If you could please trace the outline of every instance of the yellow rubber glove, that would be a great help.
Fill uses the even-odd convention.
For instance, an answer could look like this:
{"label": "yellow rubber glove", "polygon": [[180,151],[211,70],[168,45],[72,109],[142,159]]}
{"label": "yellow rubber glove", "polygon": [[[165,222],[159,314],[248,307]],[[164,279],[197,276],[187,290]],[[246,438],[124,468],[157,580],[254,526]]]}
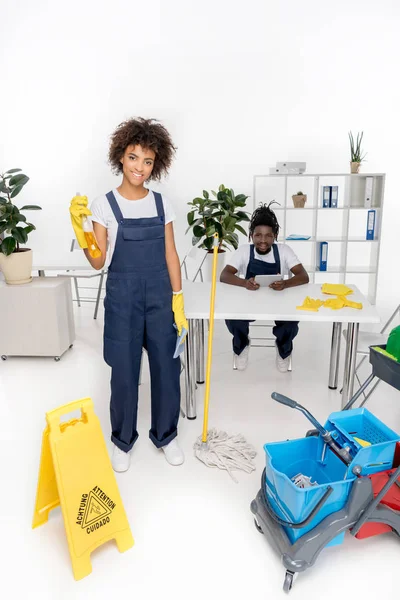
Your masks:
{"label": "yellow rubber glove", "polygon": [[336,310],[343,308],[345,305],[345,298],[343,297],[339,297],[339,296],[335,298],[331,298],[325,301],[324,302],[324,306],[331,309]]}
{"label": "yellow rubber glove", "polygon": [[341,298],[344,302],[344,306],[356,309],[362,309],[363,307],[362,303],[351,301],[345,297],[342,296]]}
{"label": "yellow rubber glove", "polygon": [[178,335],[181,335],[183,327],[187,332],[189,328],[187,320],[185,316],[184,309],[184,300],[182,291],[178,293],[173,293],[172,300],[172,311],[173,309],[175,323],[178,330]]}
{"label": "yellow rubber glove", "polygon": [[321,291],[326,294],[336,295],[341,296],[345,296],[353,293],[353,290],[352,290],[347,286],[343,284],[336,284],[324,283],[321,288]]}
{"label": "yellow rubber glove", "polygon": [[306,310],[316,312],[318,312],[319,308],[325,303],[321,300],[312,298],[307,296],[304,301],[302,305],[295,307],[299,310]]}
{"label": "yellow rubber glove", "polygon": [[87,248],[87,243],[84,234],[82,224],[82,216],[89,216],[93,213],[87,208],[88,202],[87,196],[74,196],[71,201],[70,207],[69,211],[70,211],[71,222],[78,242],[81,248]]}

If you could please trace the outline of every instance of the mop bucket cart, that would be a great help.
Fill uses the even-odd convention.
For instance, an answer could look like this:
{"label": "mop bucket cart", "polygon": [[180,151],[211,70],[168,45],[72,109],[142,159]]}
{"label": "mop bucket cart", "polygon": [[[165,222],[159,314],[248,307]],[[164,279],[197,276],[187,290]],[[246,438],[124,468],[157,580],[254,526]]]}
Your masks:
{"label": "mop bucket cart", "polygon": [[[265,444],[266,466],[261,478],[261,487],[251,506],[257,530],[265,535],[280,556],[286,570],[283,588],[286,593],[290,591],[296,574],[313,566],[321,551],[328,546],[342,544],[347,529],[357,540],[391,531],[400,534],[400,436],[363,407],[349,410],[363,391],[358,390],[343,411],[331,413],[323,428],[306,409],[292,400],[274,392],[272,396],[275,400],[302,412],[317,427],[303,438]],[[370,359],[373,369],[369,384],[373,377],[379,377],[400,391],[400,365],[370,348]],[[309,478],[309,485],[299,487],[298,477],[301,473]],[[386,361],[394,363],[387,366]]]}

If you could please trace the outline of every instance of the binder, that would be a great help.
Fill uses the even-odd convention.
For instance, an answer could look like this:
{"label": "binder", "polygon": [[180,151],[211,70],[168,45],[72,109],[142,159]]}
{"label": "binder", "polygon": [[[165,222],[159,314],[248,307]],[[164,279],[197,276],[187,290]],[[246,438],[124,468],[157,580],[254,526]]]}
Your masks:
{"label": "binder", "polygon": [[372,206],[373,183],[373,177],[367,176],[365,182],[364,203],[364,207],[367,208],[371,208]]}
{"label": "binder", "polygon": [[337,208],[338,204],[338,186],[330,186],[331,190],[330,197],[330,207],[333,208]]}
{"label": "binder", "polygon": [[328,242],[320,242],[319,245],[319,263],[318,265],[319,271],[326,271],[327,269],[328,246]]}
{"label": "binder", "polygon": [[373,209],[368,211],[367,220],[367,225],[366,240],[374,240],[375,227],[376,211]]}
{"label": "binder", "polygon": [[331,190],[331,186],[323,186],[322,195],[322,207],[325,208],[329,208],[330,204],[330,198]]}

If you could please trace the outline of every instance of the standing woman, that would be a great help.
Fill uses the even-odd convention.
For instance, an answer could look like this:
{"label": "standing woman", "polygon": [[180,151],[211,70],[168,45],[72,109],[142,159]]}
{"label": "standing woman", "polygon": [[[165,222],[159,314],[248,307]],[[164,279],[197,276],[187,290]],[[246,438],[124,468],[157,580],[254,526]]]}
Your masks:
{"label": "standing woman", "polygon": [[[163,449],[166,459],[172,466],[184,463],[184,455],[176,440],[180,408],[180,359],[173,359],[178,333],[188,326],[184,312],[180,265],[174,241],[173,222],[175,215],[167,199],[144,187],[146,181],[157,180],[168,173],[175,151],[171,138],[165,127],[155,120],[138,118],[122,122],[112,134],[108,161],[116,174],[122,174],[122,181],[119,187],[94,200],[89,211],[87,197],[75,196],[71,202],[70,211],[72,224],[78,241],[91,265],[99,271],[105,265],[108,243],[110,260],[105,296],[104,359],[111,368],[111,398],[110,407],[113,449],[112,464],[115,471],[122,472],[128,470],[130,463],[130,452],[138,437],[137,428],[138,389],[142,347],[148,351],[151,380],[151,421],[150,438],[156,447]],[[101,257],[93,258],[89,253],[82,227],[82,216],[92,216],[95,235],[101,252]]]}

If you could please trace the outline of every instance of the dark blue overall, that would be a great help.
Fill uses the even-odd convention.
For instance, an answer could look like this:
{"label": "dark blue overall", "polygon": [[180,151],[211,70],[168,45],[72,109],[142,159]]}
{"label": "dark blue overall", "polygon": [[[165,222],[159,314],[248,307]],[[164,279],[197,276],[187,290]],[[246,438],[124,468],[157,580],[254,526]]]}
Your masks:
{"label": "dark blue overall", "polygon": [[[272,330],[275,337],[279,353],[282,358],[286,358],[291,354],[293,347],[292,341],[296,336],[298,332],[298,322],[292,321],[275,321],[275,325]],[[246,279],[252,278],[258,275],[275,275],[281,273],[281,267],[279,253],[277,244],[273,244],[272,249],[274,254],[275,262],[270,263],[256,259],[254,252],[254,245],[250,245],[250,259],[247,268],[246,275]],[[248,336],[249,332],[249,323],[254,321],[240,320],[226,320],[226,324],[230,332],[233,336],[233,350],[235,354],[239,355],[248,344],[249,340]]]}
{"label": "dark blue overall", "polygon": [[108,273],[105,298],[104,359],[112,369],[111,380],[111,398],[110,407],[112,434],[111,438],[115,445],[125,452],[130,450],[138,437],[137,428],[138,389],[142,347],[148,351],[151,380],[151,421],[150,438],[157,448],[162,447],[176,437],[180,408],[180,360],[173,358],[177,338],[172,309],[172,290],[165,255],[165,221],[163,204],[161,195],[154,192],[158,216],[151,218],[124,219],[113,192],[108,192],[107,197],[118,224],[116,243]]}

